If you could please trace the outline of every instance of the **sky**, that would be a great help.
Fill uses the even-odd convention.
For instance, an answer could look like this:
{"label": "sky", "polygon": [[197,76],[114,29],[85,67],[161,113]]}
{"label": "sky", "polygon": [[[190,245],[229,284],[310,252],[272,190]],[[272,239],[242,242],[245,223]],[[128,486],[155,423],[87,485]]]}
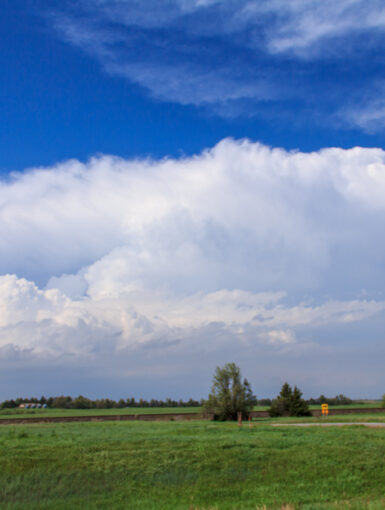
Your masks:
{"label": "sky", "polygon": [[306,396],[345,394],[353,398],[380,398],[385,391],[385,263],[385,135],[385,6],[378,0],[290,0],[2,0],[0,12],[0,399],[31,396],[69,394],[116,398],[204,398],[208,395],[215,366],[235,361],[259,398],[276,396],[284,380],[299,386]]}

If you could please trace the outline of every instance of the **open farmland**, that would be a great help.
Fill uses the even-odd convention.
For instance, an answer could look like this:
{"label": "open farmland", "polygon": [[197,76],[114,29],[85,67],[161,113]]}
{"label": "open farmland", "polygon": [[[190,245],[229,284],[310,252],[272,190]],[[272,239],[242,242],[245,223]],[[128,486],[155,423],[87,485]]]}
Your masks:
{"label": "open farmland", "polygon": [[[58,408],[34,409],[21,409],[17,408],[11,409],[0,409],[0,419],[11,419],[18,418],[22,419],[43,417],[41,418],[58,417],[95,416],[101,416],[143,414],[164,414],[203,413],[202,407],[127,407],[129,408],[91,409],[62,409]],[[337,409],[345,410],[348,409],[358,409],[379,408],[381,404],[379,400],[356,404],[329,406],[330,411]],[[269,406],[254,406],[253,411],[267,411]],[[309,410],[320,410],[320,405],[311,405]]]}
{"label": "open farmland", "polygon": [[92,416],[113,415],[151,414],[168,414],[173,413],[177,414],[188,413],[197,413],[202,412],[202,407],[153,407],[149,408],[133,407],[131,408],[91,409],[17,409],[6,409],[0,410],[0,419],[13,418],[17,418],[52,417]]}
{"label": "open farmland", "polygon": [[[320,428],[272,427],[271,423],[294,422],[287,419],[259,421],[251,430],[246,424],[241,430],[233,423],[197,422],[149,422],[77,423],[7,426],[0,427],[0,485],[2,489],[1,509],[12,510],[28,508],[34,510],[55,509],[167,509],[244,510],[260,508],[312,509],[343,508],[385,508],[384,490],[385,470],[385,430],[356,427]],[[349,420],[369,420],[368,416],[350,415]],[[380,421],[377,415],[369,419]]]}

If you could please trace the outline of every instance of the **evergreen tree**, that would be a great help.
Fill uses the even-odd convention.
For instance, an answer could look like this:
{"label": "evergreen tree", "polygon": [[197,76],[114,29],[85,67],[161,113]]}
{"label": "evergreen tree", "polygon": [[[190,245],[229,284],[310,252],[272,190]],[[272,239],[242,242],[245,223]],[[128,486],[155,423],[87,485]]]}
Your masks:
{"label": "evergreen tree", "polygon": [[269,410],[269,415],[273,417],[282,416],[308,416],[311,414],[306,401],[302,397],[302,393],[296,385],[293,390],[286,381],[282,387],[279,395],[273,401]]}
{"label": "evergreen tree", "polygon": [[273,400],[270,407],[268,411],[271,417],[275,417],[289,415],[290,413],[290,405],[292,397],[292,390],[289,384],[285,382],[282,387],[280,392],[276,399]]}
{"label": "evergreen tree", "polygon": [[308,406],[306,402],[302,397],[302,393],[296,385],[294,387],[292,394],[291,401],[289,407],[289,412],[290,416],[310,416],[311,414],[309,410]]}

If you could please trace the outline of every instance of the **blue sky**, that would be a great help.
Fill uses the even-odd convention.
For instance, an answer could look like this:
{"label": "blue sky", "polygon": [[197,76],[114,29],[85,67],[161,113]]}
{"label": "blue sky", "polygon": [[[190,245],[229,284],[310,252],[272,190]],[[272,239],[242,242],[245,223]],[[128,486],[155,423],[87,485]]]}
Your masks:
{"label": "blue sky", "polygon": [[385,9],[380,1],[252,0],[80,0],[76,1],[4,0],[0,7],[0,156],[0,398],[29,393],[83,393],[91,396],[198,397],[206,395],[215,365],[234,360],[241,365],[258,395],[273,396],[286,378],[309,395],[344,393],[357,397],[380,396],[385,390],[383,369],[385,306],[384,289],[385,155],[383,150],[385,111]]}
{"label": "blue sky", "polygon": [[[293,9],[282,9],[282,2],[185,2],[86,2],[47,2],[16,0],[2,2],[1,31],[1,112],[3,121],[0,135],[2,172],[38,165],[48,165],[73,157],[85,160],[91,155],[100,152],[130,157],[140,155],[164,156],[196,153],[227,136],[252,138],[269,145],[308,151],[327,146],[381,146],[383,117],[384,65],[382,51],[384,35],[380,17],[381,3],[341,2],[338,7],[327,1],[314,13],[315,2],[293,2]],[[311,32],[321,23],[319,17],[327,27],[319,34]],[[368,24],[363,23],[362,10],[366,15]]]}

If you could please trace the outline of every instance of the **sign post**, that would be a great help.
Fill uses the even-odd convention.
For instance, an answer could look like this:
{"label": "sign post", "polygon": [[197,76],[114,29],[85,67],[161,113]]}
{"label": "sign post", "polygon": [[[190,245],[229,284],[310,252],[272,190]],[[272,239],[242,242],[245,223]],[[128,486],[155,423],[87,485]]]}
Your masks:
{"label": "sign post", "polygon": [[329,413],[328,409],[328,405],[329,404],[325,403],[321,405],[322,412],[322,416],[328,416]]}

